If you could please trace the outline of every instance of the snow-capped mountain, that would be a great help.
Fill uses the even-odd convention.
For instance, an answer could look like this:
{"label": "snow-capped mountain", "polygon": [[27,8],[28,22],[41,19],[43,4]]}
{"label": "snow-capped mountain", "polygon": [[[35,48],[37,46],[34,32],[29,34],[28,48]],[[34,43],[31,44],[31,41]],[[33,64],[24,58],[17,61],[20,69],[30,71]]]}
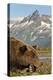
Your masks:
{"label": "snow-capped mountain", "polygon": [[31,15],[23,17],[22,20],[19,21],[18,19],[12,26],[11,28],[10,26],[10,36],[12,37],[13,36],[17,38],[18,39],[20,39],[24,41],[29,44],[36,45],[38,45],[42,47],[51,47],[51,27],[52,25],[51,16],[45,15],[40,15],[38,10],[37,10],[35,11],[31,14]]}

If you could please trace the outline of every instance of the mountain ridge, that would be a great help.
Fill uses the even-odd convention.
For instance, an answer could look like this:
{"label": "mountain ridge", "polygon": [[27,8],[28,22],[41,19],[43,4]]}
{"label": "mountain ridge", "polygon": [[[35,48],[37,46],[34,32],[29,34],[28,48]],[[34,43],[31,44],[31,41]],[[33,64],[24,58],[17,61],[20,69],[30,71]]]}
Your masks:
{"label": "mountain ridge", "polygon": [[[31,45],[35,44],[36,46],[36,44],[42,47],[47,47],[44,45],[48,44],[46,45],[50,44],[48,47],[52,46],[51,45],[51,29],[52,23],[51,25],[52,22],[50,18],[52,17],[45,15],[47,16],[43,15],[40,15],[39,11],[37,10],[35,10],[32,14],[27,16],[22,19],[19,23],[17,21],[15,24],[14,23],[10,29],[10,36],[12,37],[13,36],[17,38],[18,39],[20,39],[24,41],[29,44],[33,44]],[[41,42],[42,40],[42,44]],[[48,39],[49,39],[49,40],[48,41]]]}

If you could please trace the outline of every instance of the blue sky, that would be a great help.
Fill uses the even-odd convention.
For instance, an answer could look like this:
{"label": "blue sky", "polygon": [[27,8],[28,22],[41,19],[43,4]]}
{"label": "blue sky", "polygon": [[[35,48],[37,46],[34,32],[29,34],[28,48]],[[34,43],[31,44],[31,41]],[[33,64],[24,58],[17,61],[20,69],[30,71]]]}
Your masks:
{"label": "blue sky", "polygon": [[51,6],[45,5],[37,5],[25,4],[19,4],[11,3],[10,6],[10,17],[25,16],[27,16],[33,13],[36,9],[40,11],[38,12],[41,14],[51,15]]}

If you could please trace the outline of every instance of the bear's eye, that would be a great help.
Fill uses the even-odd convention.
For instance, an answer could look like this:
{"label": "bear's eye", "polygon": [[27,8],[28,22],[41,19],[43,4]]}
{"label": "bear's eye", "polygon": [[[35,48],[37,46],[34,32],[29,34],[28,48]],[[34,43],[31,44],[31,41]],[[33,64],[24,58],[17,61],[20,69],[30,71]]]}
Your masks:
{"label": "bear's eye", "polygon": [[22,54],[23,53],[27,50],[27,47],[25,45],[21,47],[20,46],[19,50]]}

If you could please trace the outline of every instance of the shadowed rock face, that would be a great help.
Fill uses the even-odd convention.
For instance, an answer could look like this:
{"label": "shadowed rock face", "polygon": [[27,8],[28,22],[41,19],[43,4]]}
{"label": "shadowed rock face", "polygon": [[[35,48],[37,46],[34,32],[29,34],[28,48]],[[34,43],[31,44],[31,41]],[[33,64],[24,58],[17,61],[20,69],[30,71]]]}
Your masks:
{"label": "shadowed rock face", "polygon": [[35,67],[39,67],[40,63],[39,59],[38,58],[37,52],[36,51],[32,46],[25,43],[19,40],[14,39],[16,38],[11,37],[10,40],[10,53],[9,51],[10,55],[10,65],[11,63],[10,67],[12,65],[16,65],[17,67],[18,64],[23,66],[34,65]]}

